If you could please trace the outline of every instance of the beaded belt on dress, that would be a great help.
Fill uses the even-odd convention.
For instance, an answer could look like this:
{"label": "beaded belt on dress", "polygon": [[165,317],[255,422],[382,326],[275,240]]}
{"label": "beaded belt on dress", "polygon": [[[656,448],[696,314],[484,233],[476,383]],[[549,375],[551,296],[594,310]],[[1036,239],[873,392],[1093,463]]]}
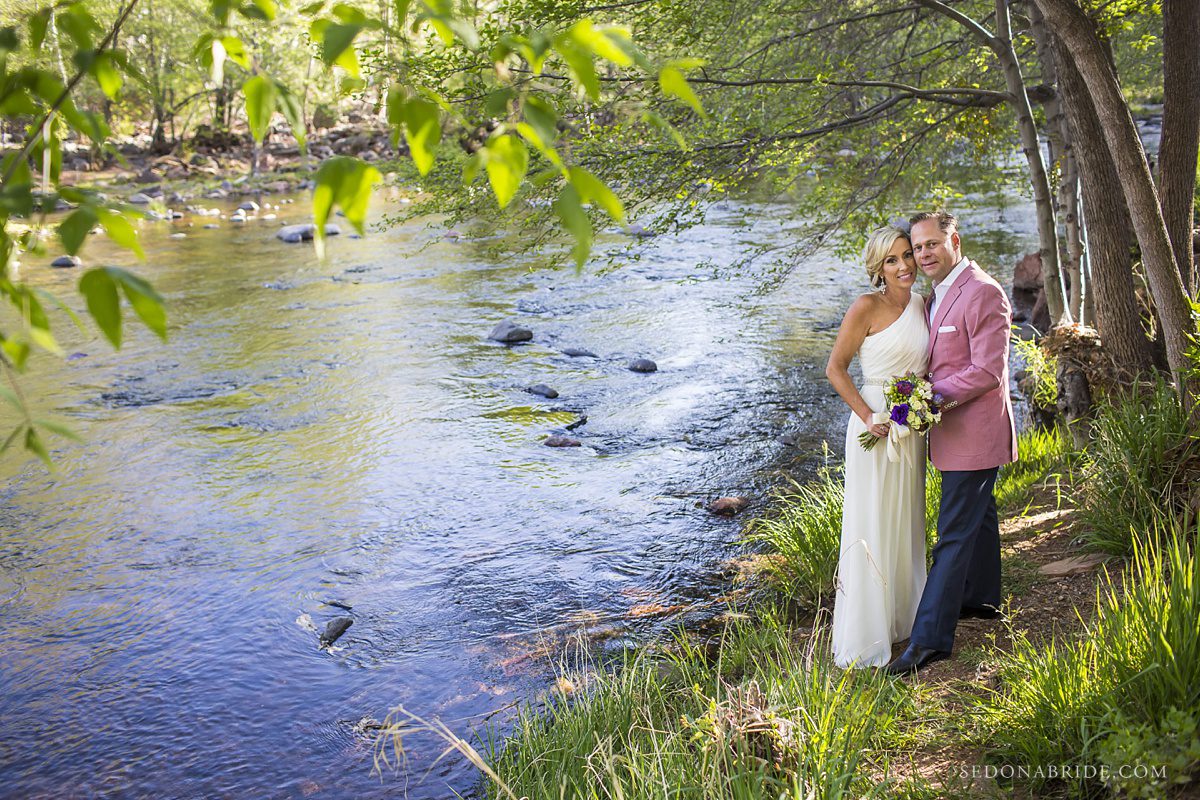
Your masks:
{"label": "beaded belt on dress", "polygon": [[862,382],[863,386],[888,386],[891,382],[891,378],[864,378]]}

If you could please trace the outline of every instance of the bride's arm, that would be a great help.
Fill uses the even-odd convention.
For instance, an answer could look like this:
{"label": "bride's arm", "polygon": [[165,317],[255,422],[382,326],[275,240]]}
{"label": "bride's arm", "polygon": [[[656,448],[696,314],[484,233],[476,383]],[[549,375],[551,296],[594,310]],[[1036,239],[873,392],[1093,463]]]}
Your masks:
{"label": "bride's arm", "polygon": [[865,339],[869,331],[872,297],[865,295],[857,299],[848,310],[842,322],[826,367],[826,375],[831,384],[845,402],[875,436],[882,437],[888,435],[888,423],[876,424],[871,423],[872,410],[862,397],[849,374],[850,363]]}

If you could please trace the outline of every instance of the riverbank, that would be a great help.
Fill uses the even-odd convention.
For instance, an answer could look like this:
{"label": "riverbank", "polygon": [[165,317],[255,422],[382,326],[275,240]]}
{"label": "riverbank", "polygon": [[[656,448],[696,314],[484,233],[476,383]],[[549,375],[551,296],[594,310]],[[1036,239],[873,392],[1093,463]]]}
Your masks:
{"label": "riverbank", "polygon": [[[766,590],[757,601],[729,610],[717,635],[687,634],[641,649],[614,672],[590,670],[584,660],[569,665],[559,680],[558,696],[537,713],[526,712],[507,743],[492,741],[486,760],[496,777],[488,784],[488,797],[573,797],[591,793],[624,798],[905,797],[1183,796],[1200,768],[1197,713],[1200,582],[1187,531],[1195,532],[1194,520],[1171,525],[1171,504],[1186,510],[1188,500],[1157,493],[1194,468],[1196,444],[1169,391],[1161,388],[1114,404],[1101,413],[1091,449],[1075,453],[1060,430],[1023,436],[1023,461],[1003,470],[997,493],[1001,504],[1007,620],[961,622],[953,658],[927,667],[914,679],[890,680],[871,670],[843,672],[832,665],[828,650],[829,590],[813,585],[810,608],[795,608],[796,590],[814,570],[793,562],[818,558],[815,552],[774,547],[757,561],[766,567],[767,585],[788,586],[785,598]],[[824,541],[821,529],[840,525],[840,514],[798,513],[793,493],[781,496],[763,519],[791,519],[793,539]],[[840,505],[827,482],[812,485],[807,507]],[[1124,529],[1124,542],[1100,534]],[[763,543],[762,522],[748,528]]]}

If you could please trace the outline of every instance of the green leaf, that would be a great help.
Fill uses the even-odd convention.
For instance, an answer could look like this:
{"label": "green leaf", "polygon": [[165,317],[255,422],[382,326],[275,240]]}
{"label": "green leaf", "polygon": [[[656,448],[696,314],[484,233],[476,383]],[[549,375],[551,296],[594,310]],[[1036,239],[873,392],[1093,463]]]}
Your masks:
{"label": "green leaf", "polygon": [[82,437],[72,429],[66,425],[55,421],[42,418],[34,418],[35,425],[60,436],[79,442],[83,441]]}
{"label": "green leaf", "polygon": [[300,100],[285,84],[275,81],[275,91],[278,102],[278,108],[285,118],[302,152],[306,151],[306,125],[303,112],[303,108]]}
{"label": "green leaf", "polygon": [[537,149],[544,157],[561,170],[566,169],[556,149],[542,138],[541,133],[528,123],[520,122],[515,126],[518,133]]}
{"label": "green leaf", "polygon": [[489,93],[485,99],[484,104],[485,113],[489,116],[494,117],[503,117],[507,116],[509,109],[509,105],[516,96],[516,92],[510,87],[503,87]]}
{"label": "green leaf", "polygon": [[557,137],[557,122],[558,116],[553,106],[547,100],[535,95],[530,95],[524,98],[522,111],[526,121],[537,130],[540,137],[547,145],[551,145]]}
{"label": "green leaf", "polygon": [[244,43],[239,37],[230,35],[221,37],[220,42],[224,50],[225,56],[244,69],[248,71],[251,69],[251,60]]}
{"label": "green leaf", "polygon": [[427,174],[434,164],[436,147],[441,138],[441,119],[437,106],[429,101],[415,98],[404,103],[403,112],[405,138],[415,165],[423,176]]}
{"label": "green leaf", "polygon": [[82,206],[74,211],[59,224],[58,234],[67,252],[72,255],[77,253],[91,230],[96,224],[98,220],[94,209],[88,206]]}
{"label": "green leaf", "polygon": [[149,283],[132,273],[116,267],[107,267],[107,272],[120,286],[133,309],[142,322],[163,341],[167,340],[166,315],[162,298]]}
{"label": "green leaf", "polygon": [[105,52],[101,52],[95,57],[89,70],[106,96],[111,99],[115,99],[123,83],[123,79],[120,72],[116,67],[112,54]]}
{"label": "green leaf", "polygon": [[592,229],[590,221],[582,205],[579,195],[573,184],[567,184],[553,206],[554,210],[567,230],[575,239],[575,245],[572,252],[576,263],[577,270],[581,270],[589,257],[592,241]]}
{"label": "green leaf", "polygon": [[210,5],[210,11],[216,22],[219,27],[227,27],[229,23],[229,19],[234,9],[235,5],[234,0],[211,0]]}
{"label": "green leaf", "polygon": [[146,257],[140,243],[137,231],[130,221],[119,211],[112,209],[105,209],[100,214],[99,220],[109,238],[119,246],[132,251],[142,260]]}
{"label": "green leaf", "polygon": [[690,146],[681,133],[667,120],[659,114],[653,111],[647,110],[642,113],[644,120],[665,133],[683,150],[690,150]]}
{"label": "green leaf", "polygon": [[322,12],[326,4],[326,0],[317,0],[317,1],[304,6],[299,9],[300,13],[305,16],[313,16]]}
{"label": "green leaf", "polygon": [[48,468],[53,468],[53,464],[41,438],[34,427],[27,427],[25,435],[25,448],[39,457]]}
{"label": "green leaf", "polygon": [[593,174],[582,167],[571,167],[568,171],[570,181],[577,191],[584,202],[593,202],[599,204],[615,221],[624,222],[625,214],[622,203],[609,187]]}
{"label": "green leaf", "polygon": [[52,8],[48,6],[43,8],[29,18],[30,38],[30,46],[31,50],[36,51],[40,50],[46,35],[51,14]]}
{"label": "green leaf", "polygon": [[56,27],[72,39],[78,49],[84,50],[93,48],[92,34],[101,30],[99,26],[82,2],[60,7],[54,17]]}
{"label": "green leaf", "polygon": [[506,134],[490,138],[486,144],[486,171],[494,193],[501,208],[506,207],[512,199],[525,176],[528,166],[528,151],[520,138]]}
{"label": "green leaf", "polygon": [[245,3],[238,9],[245,18],[268,22],[274,21],[277,15],[277,6],[273,0],[251,0],[251,2]]}
{"label": "green leaf", "polygon": [[595,69],[593,58],[590,52],[581,50],[570,41],[561,41],[556,48],[557,51],[567,64],[576,84],[583,88],[589,98],[595,101],[599,100],[600,85]]}
{"label": "green leaf", "polygon": [[359,77],[360,73],[357,56],[353,48],[353,41],[364,26],[357,24],[331,24],[324,28],[322,40],[322,59],[328,67],[336,64],[344,69],[354,77]]}
{"label": "green leaf", "polygon": [[79,290],[85,297],[88,310],[104,335],[118,350],[121,344],[121,313],[116,282],[105,268],[97,268],[88,271],[80,279]]}
{"label": "green leaf", "polygon": [[[26,429],[24,423],[15,428],[0,446],[0,453],[6,452],[25,431]],[[23,410],[23,406],[17,406]]]}
{"label": "green leaf", "polygon": [[[576,22],[565,34],[583,50],[610,61],[620,66],[629,66],[634,62],[628,53],[614,41],[614,37],[623,35],[628,40],[628,32],[618,28],[595,29],[589,19],[583,19]],[[608,35],[611,31],[613,36]]]}
{"label": "green leaf", "polygon": [[659,72],[659,84],[664,94],[676,97],[690,106],[701,116],[707,116],[698,98],[695,94],[681,71],[673,66],[666,66]]}
{"label": "green leaf", "polygon": [[381,180],[382,176],[377,169],[357,159],[345,155],[324,160],[315,177],[316,183],[312,203],[315,228],[314,241],[319,257],[323,258],[325,226],[334,207],[340,207],[348,220],[360,234],[365,233],[365,219],[373,186]]}
{"label": "green leaf", "polygon": [[243,84],[242,89],[245,99],[247,118],[252,135],[256,142],[261,143],[264,138],[276,106],[275,83],[265,75],[260,74],[249,79]]}
{"label": "green leaf", "polygon": [[470,185],[476,180],[483,165],[483,156],[479,151],[471,155],[464,161],[463,168],[463,184]]}
{"label": "green leaf", "polygon": [[28,332],[30,337],[34,344],[46,351],[58,356],[62,356],[63,352],[56,340],[48,328],[35,327],[31,327]]}
{"label": "green leaf", "polygon": [[29,344],[21,339],[7,338],[0,343],[0,347],[18,372],[23,372],[27,361],[30,350]]}

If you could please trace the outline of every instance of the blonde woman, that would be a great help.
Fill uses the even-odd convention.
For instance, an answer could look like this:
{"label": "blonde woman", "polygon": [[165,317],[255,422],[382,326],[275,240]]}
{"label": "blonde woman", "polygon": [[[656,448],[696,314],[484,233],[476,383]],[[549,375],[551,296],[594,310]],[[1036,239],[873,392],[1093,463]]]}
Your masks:
{"label": "blonde woman", "polygon": [[[827,378],[851,410],[845,441],[845,498],[833,626],[833,651],[837,665],[844,667],[884,666],[890,660],[892,644],[909,637],[926,578],[924,502],[925,438],[911,435],[896,443],[902,449],[900,461],[889,460],[887,447],[862,448],[858,438],[865,430],[878,437],[887,437],[890,424],[879,412],[885,410],[884,387],[893,377],[912,372],[925,375],[929,334],[922,297],[912,290],[918,273],[908,234],[896,227],[883,227],[871,233],[864,254],[867,274],[875,290],[856,299],[842,321],[826,370]],[[857,387],[848,370],[857,354],[863,378]]]}

